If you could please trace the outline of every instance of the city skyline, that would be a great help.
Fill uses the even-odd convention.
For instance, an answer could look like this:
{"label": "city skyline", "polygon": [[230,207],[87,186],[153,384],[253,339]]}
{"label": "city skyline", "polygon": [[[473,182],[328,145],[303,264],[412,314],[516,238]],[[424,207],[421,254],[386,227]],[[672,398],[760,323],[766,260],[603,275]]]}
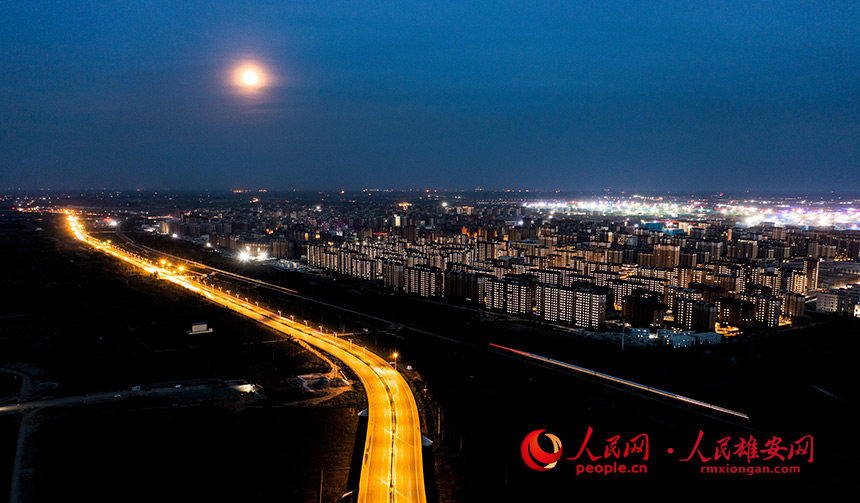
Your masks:
{"label": "city skyline", "polygon": [[414,502],[554,501],[572,494],[588,497],[760,492],[792,500],[845,486],[857,463],[845,456],[844,432],[853,429],[854,357],[860,350],[860,34],[860,3],[846,0],[595,2],[357,0],[349,3],[296,1],[128,2],[0,1],[0,249],[4,302],[0,314],[0,452],[9,503],[67,500]]}
{"label": "city skyline", "polygon": [[[646,190],[799,191],[860,190],[856,177],[860,131],[860,12],[853,2],[750,4],[730,1],[708,5],[615,3],[604,6],[519,6],[515,4],[346,6],[250,5],[218,4],[205,8],[164,5],[112,6],[96,2],[71,5],[7,4],[0,8],[0,46],[4,47],[3,100],[0,108],[0,188],[170,187],[184,189],[260,186],[281,189],[358,189],[375,186],[522,187],[565,190]],[[237,80],[251,69],[254,81]]]}

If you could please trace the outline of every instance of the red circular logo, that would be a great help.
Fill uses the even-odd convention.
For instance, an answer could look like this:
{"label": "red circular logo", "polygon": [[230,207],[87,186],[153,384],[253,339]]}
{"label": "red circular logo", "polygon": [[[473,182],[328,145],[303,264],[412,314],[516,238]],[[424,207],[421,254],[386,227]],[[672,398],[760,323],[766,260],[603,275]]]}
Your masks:
{"label": "red circular logo", "polygon": [[[562,455],[562,447],[560,439],[556,436],[548,433],[543,433],[547,430],[535,430],[527,435],[524,440],[521,447],[521,454],[524,462],[532,469],[538,471],[546,471],[554,467]],[[551,453],[545,452],[538,443],[538,438],[542,433],[552,441],[553,449]]]}

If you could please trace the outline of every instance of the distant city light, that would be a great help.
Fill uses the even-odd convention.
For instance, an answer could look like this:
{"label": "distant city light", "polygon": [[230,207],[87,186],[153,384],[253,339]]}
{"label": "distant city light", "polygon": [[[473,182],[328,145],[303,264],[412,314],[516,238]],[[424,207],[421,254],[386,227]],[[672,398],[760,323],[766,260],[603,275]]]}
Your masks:
{"label": "distant city light", "polygon": [[760,201],[749,201],[756,205],[729,203],[711,203],[692,201],[683,203],[641,198],[639,199],[595,200],[589,201],[548,201],[523,204],[528,208],[554,213],[561,213],[569,215],[586,215],[590,213],[605,215],[627,215],[654,218],[735,218],[747,226],[759,225],[763,222],[770,222],[779,226],[791,225],[817,227],[834,227],[838,229],[858,229],[860,225],[860,209],[849,206],[834,208],[804,202],[796,206]]}

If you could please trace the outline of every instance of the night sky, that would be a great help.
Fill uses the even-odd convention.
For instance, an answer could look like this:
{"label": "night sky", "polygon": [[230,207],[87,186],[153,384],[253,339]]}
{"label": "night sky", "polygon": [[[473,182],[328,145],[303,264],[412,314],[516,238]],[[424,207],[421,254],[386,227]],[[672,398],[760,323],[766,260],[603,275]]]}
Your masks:
{"label": "night sky", "polygon": [[[160,188],[189,189],[264,188],[330,189],[391,188],[521,188],[573,190],[860,190],[860,2],[796,1],[583,2],[517,1],[271,2],[11,1],[0,3],[0,188]],[[262,85],[250,88],[236,84],[238,70],[256,67]]]}

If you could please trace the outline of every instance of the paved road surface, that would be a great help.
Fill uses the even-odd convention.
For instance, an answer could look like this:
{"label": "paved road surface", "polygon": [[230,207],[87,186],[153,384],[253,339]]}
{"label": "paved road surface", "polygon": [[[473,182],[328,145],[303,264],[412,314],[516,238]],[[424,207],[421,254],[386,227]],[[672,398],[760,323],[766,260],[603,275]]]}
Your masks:
{"label": "paved road surface", "polygon": [[256,320],[278,331],[306,342],[338,358],[356,374],[364,386],[369,401],[369,419],[359,487],[359,502],[426,502],[423,472],[420,420],[414,397],[404,378],[379,356],[333,335],[327,335],[222,291],[198,282],[194,279],[164,268],[160,262],[155,263],[93,238],[87,234],[74,215],[69,215],[69,226],[78,239],[126,262],[157,274],[161,278],[206,297],[211,301]]}

